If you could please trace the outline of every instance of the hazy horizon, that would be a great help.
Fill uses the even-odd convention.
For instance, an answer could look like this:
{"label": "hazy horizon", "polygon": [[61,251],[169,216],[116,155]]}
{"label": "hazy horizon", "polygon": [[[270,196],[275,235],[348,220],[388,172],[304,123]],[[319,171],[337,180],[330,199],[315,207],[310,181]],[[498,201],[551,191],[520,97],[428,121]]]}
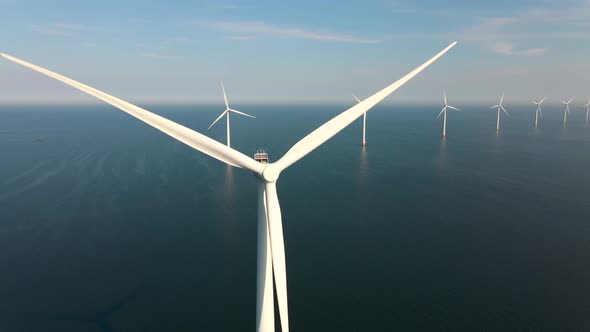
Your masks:
{"label": "hazy horizon", "polygon": [[[303,100],[240,100],[230,101],[233,107],[239,108],[242,105],[252,106],[263,105],[309,105],[307,106],[322,105],[341,106],[347,108],[353,106],[355,103],[347,100]],[[53,106],[102,106],[115,108],[97,99],[89,97],[84,100],[26,100],[6,101],[0,102],[1,106],[40,106],[44,105]],[[212,100],[141,100],[128,99],[125,100],[141,107],[160,106],[210,106],[214,108],[223,108],[223,99],[221,102]],[[396,106],[431,106],[438,110],[438,106],[443,107],[444,103],[442,99],[438,100],[406,100],[400,101],[390,97],[379,104],[381,105]],[[494,99],[480,100],[456,100],[449,98],[449,105],[456,106],[460,105],[470,107],[481,107],[485,110],[498,103],[498,97]],[[503,105],[509,109],[514,106],[521,110],[529,105],[533,112],[536,107],[530,100],[516,100],[505,97]],[[556,107],[563,112],[563,104],[557,99],[552,99],[543,95],[546,99],[542,106],[543,110],[555,109]],[[586,109],[583,105],[587,103],[588,99],[575,98],[570,106],[571,111]],[[532,99],[537,100],[541,98],[536,97]]]}

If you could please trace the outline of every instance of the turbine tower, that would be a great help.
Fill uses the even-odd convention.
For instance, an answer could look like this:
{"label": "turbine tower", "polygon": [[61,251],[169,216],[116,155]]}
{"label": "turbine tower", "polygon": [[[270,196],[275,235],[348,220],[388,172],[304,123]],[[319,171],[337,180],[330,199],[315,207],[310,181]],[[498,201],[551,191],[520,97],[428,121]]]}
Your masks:
{"label": "turbine tower", "polygon": [[2,57],[62,82],[114,106],[153,127],[201,152],[229,165],[250,170],[258,179],[258,216],[257,295],[256,326],[257,332],[274,332],[274,312],[273,279],[276,290],[280,322],[282,332],[289,332],[289,325],[285,252],[281,211],[277,193],[276,183],[281,173],[290,166],[303,158],[338,133],[441,57],[457,43],[453,42],[433,57],[397,81],[333,118],[303,138],[274,163],[261,163],[243,154],[208,137],[172,121],[91,87],[56,73],[8,55],[0,53]]}
{"label": "turbine tower", "polygon": [[584,105],[587,109],[585,110],[587,111],[586,114],[586,124],[588,124],[590,109],[590,99],[589,97],[588,103]]}
{"label": "turbine tower", "polygon": [[[363,115],[363,123],[362,140],[362,145],[363,147],[366,146],[366,111]],[[356,99],[358,103],[361,103],[360,99],[358,98],[353,94],[352,96]]]}
{"label": "turbine tower", "polygon": [[446,93],[447,92],[443,91],[444,102],[444,106],[442,110],[437,117],[438,118],[443,114],[444,114],[443,119],[443,128],[442,137],[445,138],[446,138],[446,132],[447,114],[447,110],[450,109],[459,111],[463,111],[462,110],[449,105],[448,106],[447,100]]}
{"label": "turbine tower", "polygon": [[497,119],[496,132],[499,132],[500,130],[500,126],[499,128],[500,122],[500,115],[501,111],[505,112],[509,117],[509,114],[503,106],[502,104],[504,99],[504,94],[502,94],[499,104],[491,107],[489,108],[492,109],[497,108]]}
{"label": "turbine tower", "polygon": [[230,112],[231,112],[252,118],[256,118],[253,116],[230,108],[224,87],[223,82],[221,82],[222,92],[223,90],[223,95],[226,107],[225,111],[208,127],[208,130],[216,123],[225,115],[226,116],[227,140],[227,146],[230,147]]}
{"label": "turbine tower", "polygon": [[561,101],[565,106],[564,110],[564,114],[563,125],[566,126],[567,120],[567,114],[570,113],[569,105],[574,99],[575,98],[571,98],[571,99],[566,102],[566,101],[561,100]]}
{"label": "turbine tower", "polygon": [[537,106],[537,108],[535,114],[535,128],[538,128],[538,119],[540,115],[542,117],[541,105],[544,101],[547,98],[544,98],[539,101],[531,100],[531,102]]}

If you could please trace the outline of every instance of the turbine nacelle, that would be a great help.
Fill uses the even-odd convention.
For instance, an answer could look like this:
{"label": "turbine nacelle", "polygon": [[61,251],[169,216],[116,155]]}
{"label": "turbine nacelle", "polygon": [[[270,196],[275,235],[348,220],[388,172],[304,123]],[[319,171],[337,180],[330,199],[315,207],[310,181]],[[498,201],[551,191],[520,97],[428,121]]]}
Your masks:
{"label": "turbine nacelle", "polygon": [[495,105],[489,108],[492,109],[497,109],[499,113],[500,110],[507,114],[509,117],[510,115],[504,107],[503,108],[504,93],[502,93],[499,104]]}
{"label": "turbine nacelle", "polygon": [[[562,104],[566,105],[565,106],[565,108],[564,112],[566,113],[570,113],[569,104],[575,99],[573,98],[569,99],[568,101],[560,100]],[[564,124],[565,122],[565,114],[564,116]]]}
{"label": "turbine nacelle", "polygon": [[561,103],[563,103],[564,105],[568,105],[576,98],[572,98],[567,101],[561,100],[560,99]]}
{"label": "turbine nacelle", "polygon": [[263,170],[261,175],[261,179],[267,183],[273,183],[277,181],[282,171],[276,164],[272,163],[271,164],[267,164],[267,165]]}
{"label": "turbine nacelle", "polygon": [[446,91],[443,90],[444,107],[443,108],[436,118],[438,118],[445,112],[449,109],[455,110],[458,111],[462,111],[461,109],[448,105],[447,97],[446,95]]}

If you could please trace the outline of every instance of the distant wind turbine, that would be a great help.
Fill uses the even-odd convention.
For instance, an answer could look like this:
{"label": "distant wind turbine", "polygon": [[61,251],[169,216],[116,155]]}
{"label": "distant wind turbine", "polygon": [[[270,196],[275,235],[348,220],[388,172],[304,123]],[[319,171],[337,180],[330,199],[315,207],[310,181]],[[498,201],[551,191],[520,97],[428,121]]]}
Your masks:
{"label": "distant wind turbine", "polygon": [[447,100],[446,93],[447,92],[443,91],[444,102],[444,106],[442,110],[437,117],[438,118],[443,114],[444,114],[443,119],[443,128],[442,137],[445,138],[446,136],[446,132],[447,114],[447,110],[450,109],[459,111],[463,111],[462,110],[449,105],[448,106]]}
{"label": "distant wind turbine", "polygon": [[586,114],[586,124],[588,124],[590,109],[590,99],[589,97],[588,103],[584,105],[587,109],[585,110],[587,111]]}
{"label": "distant wind turbine", "polygon": [[199,151],[227,164],[246,169],[255,174],[258,179],[258,239],[257,262],[257,295],[256,328],[258,332],[267,332],[274,331],[274,313],[273,280],[275,285],[281,328],[282,332],[289,332],[289,326],[285,253],[281,212],[277,192],[276,183],[281,173],[290,166],[303,158],[327,141],[437,60],[457,44],[454,42],[433,57],[400,79],[328,121],[298,142],[277,161],[273,163],[261,163],[243,154],[208,137],[165,118],[91,87],[56,73],[8,55],[0,53],[2,57],[60,81],[116,107],[136,118]]}
{"label": "distant wind turbine", "polygon": [[503,106],[502,104],[504,99],[504,94],[502,94],[499,104],[491,107],[489,108],[492,109],[497,108],[497,123],[496,130],[498,133],[500,129],[499,124],[500,126],[500,115],[501,111],[505,112],[509,117],[509,114]]}
{"label": "distant wind turbine", "polygon": [[561,102],[565,105],[564,112],[564,117],[563,124],[565,127],[567,120],[567,114],[570,113],[569,105],[574,99],[575,98],[571,98],[571,99],[566,102],[566,101],[561,100]]}
{"label": "distant wind turbine", "polygon": [[[362,146],[366,146],[366,113],[367,112],[363,113],[363,123],[362,140]],[[352,96],[359,102],[357,103],[361,103],[360,99],[358,98],[353,94]]]}
{"label": "distant wind turbine", "polygon": [[541,105],[544,101],[547,98],[544,98],[539,101],[531,100],[531,102],[537,106],[537,108],[535,114],[535,128],[538,128],[538,119],[540,115],[542,117]]}
{"label": "distant wind turbine", "polygon": [[232,112],[245,116],[253,118],[255,118],[256,117],[230,108],[229,105],[226,93],[224,87],[223,82],[221,82],[221,83],[223,94],[224,99],[226,107],[225,111],[210,125],[208,129],[209,129],[216,123],[225,115],[226,115],[227,140],[227,146],[230,147],[230,112]]}

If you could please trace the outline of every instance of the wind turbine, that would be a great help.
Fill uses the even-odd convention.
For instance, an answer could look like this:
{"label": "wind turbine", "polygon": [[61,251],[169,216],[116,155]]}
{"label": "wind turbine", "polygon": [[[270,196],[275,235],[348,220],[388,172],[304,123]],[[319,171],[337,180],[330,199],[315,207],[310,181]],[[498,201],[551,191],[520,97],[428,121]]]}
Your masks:
{"label": "wind turbine", "polygon": [[[366,113],[367,112],[363,113],[363,127],[362,142],[362,146],[366,146]],[[353,94],[352,96],[359,102],[357,103],[361,103],[360,99],[358,98]]]}
{"label": "wind turbine", "polygon": [[586,118],[586,124],[588,124],[590,109],[590,99],[589,97],[588,103],[584,105],[587,109]]}
{"label": "wind turbine", "polygon": [[447,92],[443,91],[444,102],[445,104],[442,110],[437,117],[438,118],[443,114],[444,114],[443,119],[443,128],[442,137],[445,138],[446,136],[446,132],[447,114],[447,110],[450,109],[459,111],[463,111],[462,110],[449,105],[448,104],[447,100],[446,93]]}
{"label": "wind turbine", "polygon": [[538,122],[539,114],[542,118],[542,115],[541,106],[544,101],[547,98],[544,98],[539,101],[531,100],[531,102],[537,106],[537,108],[535,114],[535,128],[538,128]]}
{"label": "wind turbine", "polygon": [[208,130],[216,123],[225,115],[226,115],[227,140],[227,146],[230,147],[230,112],[234,112],[234,113],[253,118],[255,118],[256,117],[230,108],[229,105],[226,93],[224,87],[223,82],[221,82],[226,109],[209,127]]}
{"label": "wind turbine", "polygon": [[571,99],[566,102],[567,101],[559,100],[565,105],[564,112],[564,117],[563,124],[565,127],[567,120],[567,114],[570,113],[569,105],[574,99],[575,98],[571,98]]}
{"label": "wind turbine", "polygon": [[273,279],[275,287],[282,332],[289,332],[286,267],[281,211],[277,193],[276,184],[281,172],[304,157],[338,133],[426,68],[455,46],[455,41],[433,57],[397,81],[333,118],[306,136],[298,142],[277,161],[273,163],[260,163],[249,157],[208,137],[165,118],[91,87],[51,71],[8,55],[0,53],[2,57],[62,82],[114,106],[136,118],[197,150],[227,164],[248,170],[255,174],[258,179],[258,234],[257,267],[257,296],[256,327],[258,332],[274,331],[274,312]]}
{"label": "wind turbine", "polygon": [[509,117],[509,114],[503,106],[502,104],[504,99],[504,94],[502,94],[499,104],[491,107],[489,108],[492,109],[497,108],[497,122],[496,131],[499,132],[500,128],[499,129],[500,119],[500,112],[502,111],[506,113]]}

